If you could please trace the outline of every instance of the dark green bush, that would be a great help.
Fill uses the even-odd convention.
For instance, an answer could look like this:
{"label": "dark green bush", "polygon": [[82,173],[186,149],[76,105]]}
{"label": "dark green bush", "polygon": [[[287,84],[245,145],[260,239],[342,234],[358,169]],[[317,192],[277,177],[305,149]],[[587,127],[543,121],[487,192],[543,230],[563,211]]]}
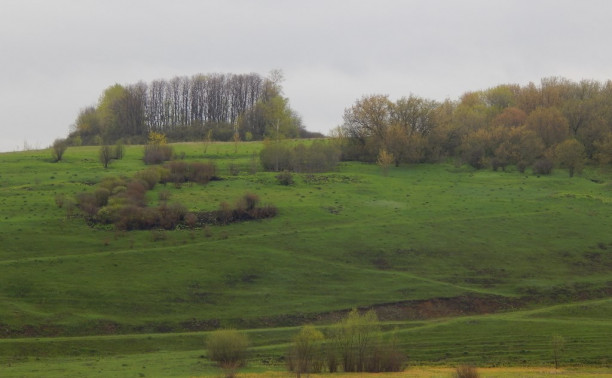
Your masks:
{"label": "dark green bush", "polygon": [[546,158],[542,158],[534,162],[532,169],[534,174],[548,175],[548,174],[552,173],[553,167],[554,166],[552,161]]}
{"label": "dark green bush", "polygon": [[290,172],[286,170],[275,176],[279,184],[287,186],[294,184],[293,176]]}

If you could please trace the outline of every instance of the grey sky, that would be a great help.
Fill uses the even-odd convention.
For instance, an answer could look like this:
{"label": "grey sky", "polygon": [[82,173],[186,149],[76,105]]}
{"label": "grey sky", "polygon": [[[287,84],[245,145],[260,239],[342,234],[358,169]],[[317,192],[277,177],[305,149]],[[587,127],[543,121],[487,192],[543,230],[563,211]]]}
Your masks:
{"label": "grey sky", "polygon": [[612,34],[612,1],[574,1],[552,0],[479,1],[407,0],[346,1],[234,0],[215,1],[103,0],[0,0],[0,151],[20,150],[27,143],[33,147],[47,147],[56,137],[65,137],[81,108],[95,104],[105,88],[111,85],[213,72],[266,74],[273,69],[282,69],[285,75],[284,92],[309,130],[327,132],[341,123],[343,110],[364,94],[383,93],[395,99],[412,93],[435,100],[456,99],[465,91],[485,89],[503,83],[527,84],[551,76],[562,76],[572,80],[590,79],[605,81],[612,78],[612,49],[609,44]]}

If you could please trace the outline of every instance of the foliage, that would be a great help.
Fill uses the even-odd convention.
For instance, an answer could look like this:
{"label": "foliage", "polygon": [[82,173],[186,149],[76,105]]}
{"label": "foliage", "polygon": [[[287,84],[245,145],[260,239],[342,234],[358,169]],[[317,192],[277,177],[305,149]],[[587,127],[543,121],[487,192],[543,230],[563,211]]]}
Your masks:
{"label": "foliage", "polygon": [[291,371],[295,372],[298,378],[304,373],[317,373],[321,371],[323,364],[323,343],[324,337],[322,333],[311,325],[305,325],[293,339],[291,348],[287,358]]}
{"label": "foliage", "polygon": [[415,96],[403,97],[393,103],[388,96],[373,94],[357,99],[353,105],[345,110],[343,123],[333,134],[342,150],[342,159],[375,162],[381,148],[394,155],[396,165],[408,162],[438,162],[447,157],[457,158],[477,169],[490,166],[495,170],[514,164],[522,173],[530,165],[544,156],[552,157],[557,147],[565,141],[574,139],[584,146],[584,156],[590,160],[607,161],[606,137],[612,132],[611,114],[607,106],[612,100],[611,81],[603,84],[586,80],[577,83],[561,78],[543,78],[539,87],[532,83],[525,86],[511,84],[463,94],[458,101],[438,103]]}
{"label": "foliage", "polygon": [[377,163],[383,172],[383,176],[387,176],[389,167],[393,162],[394,160],[394,156],[385,149],[383,147],[379,153],[377,161]]}
{"label": "foliage", "polygon": [[233,329],[225,329],[211,332],[206,339],[206,347],[208,354],[208,358],[213,361],[219,366],[226,370],[226,376],[232,376],[237,368],[245,366],[249,340],[245,334]]}
{"label": "foliage", "polygon": [[275,176],[277,180],[280,185],[288,186],[294,184],[294,181],[292,173],[286,170],[284,170],[284,171]]}
{"label": "foliage", "polygon": [[147,164],[160,164],[164,162],[172,159],[173,153],[172,147],[170,145],[160,144],[148,144],[144,146],[144,152],[143,161]]}
{"label": "foliage", "polygon": [[309,173],[330,171],[336,167],[339,161],[340,155],[338,148],[334,145],[325,141],[314,141],[309,144],[300,143],[292,147],[285,144],[267,141],[260,153],[260,160],[265,170],[270,171],[287,171]]}
{"label": "foliage", "polygon": [[575,139],[567,139],[555,147],[555,156],[559,164],[563,167],[567,168],[569,173],[569,177],[573,177],[575,172],[581,173],[583,167],[585,156],[585,150],[584,145]]}
{"label": "foliage", "polygon": [[61,161],[65,152],[68,147],[68,143],[66,139],[56,139],[53,143],[51,148],[51,152],[52,156],[54,162],[57,162]]}
{"label": "foliage", "polygon": [[534,174],[543,175],[548,175],[552,173],[553,168],[554,164],[553,163],[550,159],[546,158],[541,158],[534,162],[533,167],[533,172]]}
{"label": "foliage", "polygon": [[148,144],[153,145],[163,145],[167,144],[167,139],[165,134],[156,132],[155,131],[151,131],[148,135]]}
{"label": "foliage", "polygon": [[103,165],[105,169],[108,168],[108,167],[111,162],[113,158],[113,154],[110,146],[106,145],[100,147],[99,154],[99,160]]}

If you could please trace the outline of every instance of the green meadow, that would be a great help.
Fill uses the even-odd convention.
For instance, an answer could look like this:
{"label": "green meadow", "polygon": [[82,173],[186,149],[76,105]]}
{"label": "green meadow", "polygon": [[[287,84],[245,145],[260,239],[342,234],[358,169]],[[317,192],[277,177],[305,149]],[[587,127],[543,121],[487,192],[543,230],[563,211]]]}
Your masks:
{"label": "green meadow", "polygon": [[[145,169],[142,146],[126,146],[125,156],[104,169],[98,159],[98,147],[69,147],[60,163],[51,162],[50,151],[26,151],[0,154],[0,376],[213,376],[221,373],[205,356],[205,333],[222,326],[243,329],[251,339],[250,362],[243,372],[262,376],[284,372],[283,354],[302,324],[312,323],[324,330],[352,308],[375,308],[386,332],[394,332],[408,357],[409,371],[420,366],[452,366],[464,364],[523,367],[552,366],[551,337],[558,334],[566,340],[561,359],[563,367],[592,367],[595,375],[612,373],[612,173],[591,166],[571,180],[565,170],[558,169],[548,176],[522,174],[510,167],[506,171],[476,170],[450,163],[393,166],[385,176],[375,164],[343,162],[332,173],[294,174],[294,185],[280,186],[274,174],[259,168],[260,142],[173,145],[175,154],[186,161],[213,162],[221,179],[204,185],[157,185],[146,197],[155,205],[162,190],[192,211],[217,209],[221,202],[233,203],[246,193],[257,193],[262,203],[276,205],[279,215],[270,219],[193,229],[119,231],[110,226],[89,226],[81,216],[67,216],[66,206],[59,208],[55,199],[93,190],[105,176],[128,176]],[[450,376],[444,369],[429,376]]]}

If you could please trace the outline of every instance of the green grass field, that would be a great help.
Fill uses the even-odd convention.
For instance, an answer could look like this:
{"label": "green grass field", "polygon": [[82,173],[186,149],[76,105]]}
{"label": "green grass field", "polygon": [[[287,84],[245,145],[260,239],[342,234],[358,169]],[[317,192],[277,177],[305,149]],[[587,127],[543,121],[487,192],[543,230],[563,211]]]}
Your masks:
{"label": "green grass field", "polygon": [[[395,329],[412,366],[444,366],[468,363],[480,366],[552,366],[551,336],[558,333],[567,341],[561,360],[565,366],[592,365],[609,374],[612,352],[612,174],[590,167],[581,176],[570,179],[563,169],[542,178],[510,169],[506,172],[477,171],[448,164],[393,167],[385,178],[377,166],[358,163],[342,163],[335,172],[309,175],[295,174],[295,186],[279,186],[273,172],[252,172],[261,143],[222,143],[214,143],[206,148],[199,144],[176,144],[173,149],[187,160],[214,161],[223,180],[206,185],[158,186],[147,196],[153,204],[163,189],[191,210],[215,210],[223,200],[232,203],[247,192],[256,193],[263,203],[278,206],[279,214],[272,219],[192,230],[119,232],[109,227],[90,227],[80,218],[66,218],[66,211],[55,204],[56,195],[70,197],[93,188],[104,176],[129,176],[142,169],[142,146],[127,146],[125,157],[104,170],[97,159],[98,147],[69,147],[62,162],[52,164],[49,151],[30,151],[0,154],[0,376],[191,376],[220,374],[203,356],[205,332],[217,327],[235,327],[247,330],[253,344],[248,372],[283,371],[282,355],[299,325],[311,322],[324,328],[352,308],[375,306],[387,330]],[[231,176],[230,165],[240,173]]]}

